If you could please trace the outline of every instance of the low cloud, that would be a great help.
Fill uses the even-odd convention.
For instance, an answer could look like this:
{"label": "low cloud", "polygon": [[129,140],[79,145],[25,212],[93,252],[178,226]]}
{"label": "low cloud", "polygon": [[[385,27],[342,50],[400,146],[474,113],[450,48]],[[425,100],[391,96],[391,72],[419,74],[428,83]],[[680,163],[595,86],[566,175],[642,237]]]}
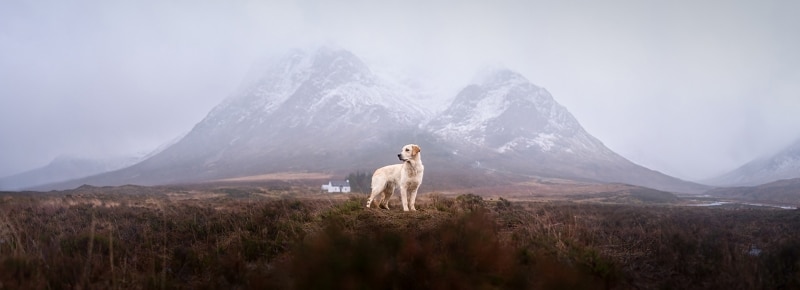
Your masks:
{"label": "low cloud", "polygon": [[698,179],[721,173],[800,138],[799,89],[800,77],[800,39],[794,36],[800,21],[794,14],[799,4],[780,1],[724,1],[647,3],[636,1],[568,3],[561,1],[468,1],[375,3],[368,1],[323,2],[303,1],[144,1],[125,3],[98,1],[9,1],[0,4],[0,146],[0,176],[41,166],[60,154],[95,155],[126,154],[155,147],[186,131],[236,89],[257,60],[297,47],[331,43],[353,51],[377,69],[414,79],[436,99],[448,99],[484,65],[502,65],[522,73],[533,82],[548,89],[593,134],[618,153],[638,163],[683,178]]}

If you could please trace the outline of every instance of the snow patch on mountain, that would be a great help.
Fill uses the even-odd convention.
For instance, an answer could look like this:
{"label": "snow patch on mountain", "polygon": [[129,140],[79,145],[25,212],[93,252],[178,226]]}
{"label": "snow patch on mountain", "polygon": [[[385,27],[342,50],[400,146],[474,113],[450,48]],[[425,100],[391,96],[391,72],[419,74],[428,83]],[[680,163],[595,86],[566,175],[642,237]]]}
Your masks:
{"label": "snow patch on mountain", "polygon": [[532,141],[540,147],[542,151],[550,151],[553,147],[555,145],[555,141],[559,138],[556,134],[549,133],[540,133]]}
{"label": "snow patch on mountain", "polygon": [[312,65],[312,59],[298,51],[288,57],[282,62],[277,64],[274,69],[270,70],[263,76],[259,86],[255,87],[253,95],[255,99],[260,101],[261,112],[267,114],[271,113],[287,100],[290,96],[296,92],[300,85],[307,80],[311,74],[309,69]]}
{"label": "snow patch on mountain", "polygon": [[496,89],[488,91],[486,97],[479,101],[476,106],[475,113],[465,122],[465,126],[470,127],[477,127],[481,125],[485,125],[487,121],[497,117],[507,110],[510,104],[505,97],[511,88],[509,87],[501,87]]}
{"label": "snow patch on mountain", "polygon": [[[504,153],[518,149],[522,148],[524,149],[528,149],[534,146],[538,147],[542,152],[549,152],[555,148],[557,142],[561,137],[556,134],[550,133],[539,133],[534,139],[522,137],[516,138],[510,141],[495,150],[499,153]],[[573,149],[569,148],[565,148],[567,153],[571,153]]]}

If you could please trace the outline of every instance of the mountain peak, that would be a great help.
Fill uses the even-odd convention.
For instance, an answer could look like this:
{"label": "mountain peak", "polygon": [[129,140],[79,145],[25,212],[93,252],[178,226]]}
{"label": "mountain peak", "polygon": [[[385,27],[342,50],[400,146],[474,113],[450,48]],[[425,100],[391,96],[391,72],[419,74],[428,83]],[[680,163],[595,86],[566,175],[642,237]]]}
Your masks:
{"label": "mountain peak", "polygon": [[[288,114],[292,117],[284,120],[292,127],[308,120],[299,120],[310,113],[337,107],[341,110],[348,110],[358,107],[370,106],[383,103],[387,100],[393,102],[401,102],[405,96],[401,96],[403,90],[391,87],[374,74],[363,61],[349,51],[337,47],[324,46],[311,49],[295,49],[278,58],[271,61],[254,70],[258,75],[237,94],[233,95],[214,109],[203,123],[211,127],[250,122],[253,127],[265,122],[274,114]],[[413,108],[412,113],[425,113],[421,108]]]}
{"label": "mountain peak", "polygon": [[372,81],[375,79],[370,70],[364,62],[349,51],[344,49],[327,47],[320,47],[309,57],[313,58],[313,65],[315,72],[329,74],[326,76],[324,75],[320,77],[333,78],[331,77],[339,78],[339,81]]}
{"label": "mountain peak", "polygon": [[521,74],[517,72],[504,67],[488,67],[490,68],[485,68],[478,72],[473,79],[472,83],[477,85],[490,87],[497,86],[522,85],[523,84],[533,85],[530,81]]}
{"label": "mountain peak", "polygon": [[437,118],[429,124],[437,134],[445,139],[466,140],[478,146],[487,146],[501,152],[514,148],[518,149],[536,147],[543,151],[557,149],[557,139],[570,137],[584,131],[576,119],[545,90],[531,83],[519,73],[506,69],[483,70],[477,83],[466,87],[457,96],[451,105]]}

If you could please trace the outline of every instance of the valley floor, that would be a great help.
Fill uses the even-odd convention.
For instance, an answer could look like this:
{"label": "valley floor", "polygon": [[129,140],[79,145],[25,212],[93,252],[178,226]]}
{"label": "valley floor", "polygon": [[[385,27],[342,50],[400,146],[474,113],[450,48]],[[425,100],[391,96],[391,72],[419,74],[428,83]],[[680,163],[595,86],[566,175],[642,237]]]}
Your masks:
{"label": "valley floor", "polygon": [[[616,198],[593,200],[579,196],[573,200],[505,198],[462,194],[424,194],[418,199],[419,212],[402,212],[396,195],[391,210],[365,209],[365,194],[323,194],[312,188],[283,183],[260,185],[218,185],[158,187],[82,187],[71,191],[40,193],[0,193],[0,289],[151,289],[208,289],[588,289],[797,289],[800,283],[800,211],[757,207],[680,207],[657,199],[655,203]],[[660,193],[646,198],[664,198]]]}

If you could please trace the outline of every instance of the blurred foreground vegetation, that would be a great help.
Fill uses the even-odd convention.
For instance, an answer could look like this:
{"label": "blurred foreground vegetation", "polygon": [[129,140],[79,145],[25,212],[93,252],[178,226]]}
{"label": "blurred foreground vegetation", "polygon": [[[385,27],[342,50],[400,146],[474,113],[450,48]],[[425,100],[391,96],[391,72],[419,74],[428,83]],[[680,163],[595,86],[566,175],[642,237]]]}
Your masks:
{"label": "blurred foreground vegetation", "polygon": [[485,200],[476,194],[447,197],[435,194],[422,195],[419,212],[403,213],[396,204],[392,210],[364,209],[365,197],[358,195],[332,199],[319,195],[311,197],[270,197],[262,192],[245,189],[219,189],[204,198],[191,198],[198,193],[136,188],[125,194],[96,188],[85,194],[0,195],[0,289],[456,289],[800,289],[800,212],[795,210],[694,208],[690,207],[583,204],[567,202],[511,202],[507,200]]}

